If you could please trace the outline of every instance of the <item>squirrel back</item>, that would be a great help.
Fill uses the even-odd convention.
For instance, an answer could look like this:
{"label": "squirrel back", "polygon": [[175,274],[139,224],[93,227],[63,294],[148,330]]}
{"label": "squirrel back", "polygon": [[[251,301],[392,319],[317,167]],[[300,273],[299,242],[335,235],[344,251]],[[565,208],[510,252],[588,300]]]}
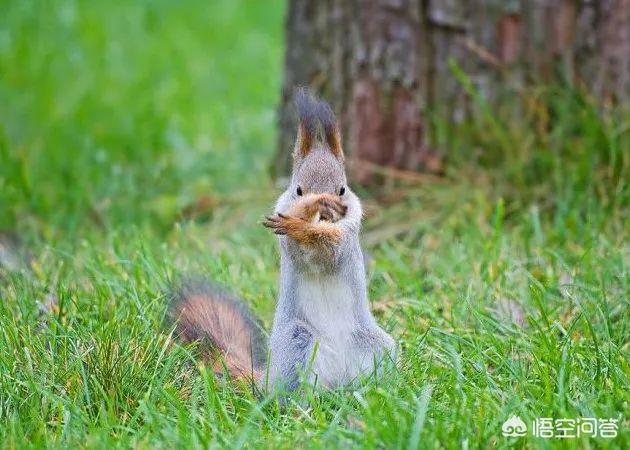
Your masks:
{"label": "squirrel back", "polygon": [[195,280],[186,280],[171,292],[167,316],[175,323],[175,335],[185,343],[199,341],[203,357],[209,360],[213,365],[215,372],[219,373],[223,372],[223,363],[232,377],[259,380],[265,367],[266,345],[261,326],[241,300],[208,281]]}

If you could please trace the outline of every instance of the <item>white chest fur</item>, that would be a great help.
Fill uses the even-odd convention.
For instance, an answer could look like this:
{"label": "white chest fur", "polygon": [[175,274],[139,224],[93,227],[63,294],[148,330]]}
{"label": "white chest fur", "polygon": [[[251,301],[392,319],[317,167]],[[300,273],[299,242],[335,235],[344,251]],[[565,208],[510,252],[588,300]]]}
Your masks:
{"label": "white chest fur", "polygon": [[299,306],[304,315],[314,328],[325,337],[336,338],[352,332],[354,325],[354,300],[352,292],[349,286],[337,276],[316,276],[302,279],[298,284],[298,296]]}
{"label": "white chest fur", "polygon": [[298,294],[299,306],[303,314],[313,328],[318,346],[313,365],[313,371],[317,374],[319,382],[330,387],[347,382],[357,375],[357,369],[354,356],[356,350],[352,340],[352,334],[358,328],[355,310],[355,300],[350,286],[337,276],[320,276],[301,280],[298,285]]}

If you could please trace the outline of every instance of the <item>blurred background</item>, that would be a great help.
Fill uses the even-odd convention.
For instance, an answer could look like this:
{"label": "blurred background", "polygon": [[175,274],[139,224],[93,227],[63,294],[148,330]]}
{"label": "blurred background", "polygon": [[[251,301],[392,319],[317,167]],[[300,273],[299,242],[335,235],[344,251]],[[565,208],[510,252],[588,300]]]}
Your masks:
{"label": "blurred background", "polygon": [[345,148],[354,180],[373,198],[391,203],[418,198],[418,189],[455,180],[486,179],[494,198],[503,197],[510,205],[539,204],[544,212],[585,213],[593,200],[611,208],[628,198],[623,186],[628,174],[629,12],[627,1],[572,1],[505,2],[483,1],[413,2],[400,1],[330,2],[288,2],[188,1],[107,2],[35,1],[3,2],[0,39],[0,229],[31,227],[39,233],[128,224],[143,224],[164,231],[180,220],[208,221],[219,204],[269,195],[287,173],[295,125],[289,98],[295,85],[307,85],[333,103],[342,123]]}
{"label": "blurred background", "polygon": [[282,21],[285,5],[281,2],[208,2],[190,1],[106,2],[54,1],[44,4],[37,2],[3,2],[0,24],[0,206],[0,229],[30,224],[45,231],[48,227],[73,229],[101,224],[151,222],[166,229],[181,217],[182,211],[196,202],[212,202],[216,195],[268,184],[267,167],[276,142],[275,110],[282,80]]}

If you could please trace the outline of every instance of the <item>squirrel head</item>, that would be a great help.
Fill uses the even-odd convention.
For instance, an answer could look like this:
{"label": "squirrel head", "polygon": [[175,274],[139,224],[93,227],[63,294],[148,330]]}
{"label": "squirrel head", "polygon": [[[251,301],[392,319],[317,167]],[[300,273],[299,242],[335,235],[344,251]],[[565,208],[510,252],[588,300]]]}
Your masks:
{"label": "squirrel head", "polygon": [[295,93],[294,99],[299,119],[298,131],[293,154],[294,161],[291,188],[295,196],[301,196],[310,193],[326,193],[343,196],[347,188],[347,182],[344,165],[344,158],[338,124],[335,116],[331,108],[326,102],[316,99],[305,88],[298,88]]}

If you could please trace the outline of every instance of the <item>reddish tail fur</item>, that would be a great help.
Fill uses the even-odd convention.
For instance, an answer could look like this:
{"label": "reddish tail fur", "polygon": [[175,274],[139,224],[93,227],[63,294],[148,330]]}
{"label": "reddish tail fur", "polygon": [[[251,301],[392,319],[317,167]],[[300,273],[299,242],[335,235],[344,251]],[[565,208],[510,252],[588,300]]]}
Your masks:
{"label": "reddish tail fur", "polygon": [[261,328],[243,303],[230,294],[208,283],[188,281],[172,294],[168,314],[171,319],[176,322],[176,333],[183,342],[200,341],[204,356],[212,362],[215,372],[222,372],[224,364],[232,377],[260,380],[265,363],[265,343]]}

